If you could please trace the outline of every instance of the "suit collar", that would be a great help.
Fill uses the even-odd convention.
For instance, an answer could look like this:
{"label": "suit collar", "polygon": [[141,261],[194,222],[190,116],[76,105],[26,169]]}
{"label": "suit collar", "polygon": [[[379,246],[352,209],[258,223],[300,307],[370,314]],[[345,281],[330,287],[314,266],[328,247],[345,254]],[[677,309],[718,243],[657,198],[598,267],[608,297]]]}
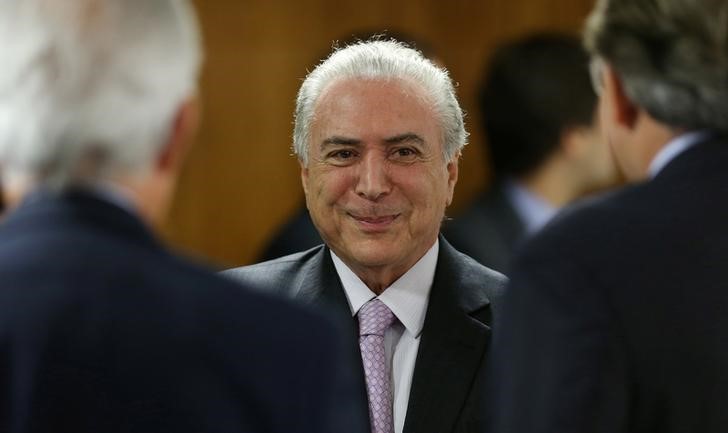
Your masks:
{"label": "suit collar", "polygon": [[706,139],[695,144],[670,160],[654,177],[653,181],[661,181],[666,179],[679,178],[687,178],[691,176],[697,176],[704,177],[714,172],[720,174],[724,172],[726,163],[728,159],[728,137],[724,134],[716,133]]}
{"label": "suit collar", "polygon": [[349,305],[340,280],[334,266],[328,247],[322,245],[316,248],[315,253],[309,261],[304,272],[304,278],[302,278],[294,296],[304,302],[319,305],[323,304],[341,313],[345,313],[349,316],[351,316]]}
{"label": "suit collar", "polygon": [[715,134],[708,130],[702,130],[700,131],[693,131],[682,134],[673,139],[664,146],[659,151],[654,157],[650,163],[648,171],[651,178],[653,178],[667,165],[682,153],[699,143],[707,141]]}
{"label": "suit collar", "polygon": [[149,228],[135,215],[127,209],[101,197],[88,189],[76,188],[72,188],[60,192],[45,190],[37,190],[26,197],[17,209],[10,213],[3,224],[6,228],[41,227],[52,228],[56,226],[65,230],[75,227],[81,230],[98,230],[106,235],[123,238],[127,241],[139,243],[160,248],[161,246]]}

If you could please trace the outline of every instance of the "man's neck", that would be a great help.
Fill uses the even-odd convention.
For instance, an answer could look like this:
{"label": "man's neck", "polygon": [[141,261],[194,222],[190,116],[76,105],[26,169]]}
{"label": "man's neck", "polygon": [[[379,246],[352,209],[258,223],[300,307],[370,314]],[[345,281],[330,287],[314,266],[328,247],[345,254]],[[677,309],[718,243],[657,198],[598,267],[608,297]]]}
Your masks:
{"label": "man's neck", "polygon": [[561,166],[562,161],[555,157],[550,159],[537,169],[526,175],[520,177],[516,179],[519,184],[533,194],[554,208],[560,208],[578,197],[580,193],[579,189],[575,187],[573,180],[569,178],[568,170]]}
{"label": "man's neck", "polygon": [[439,244],[437,238],[424,253],[415,260],[410,262],[404,262],[399,265],[388,264],[380,266],[363,266],[350,260],[346,260],[342,256],[338,255],[332,250],[332,254],[334,255],[360,279],[371,291],[377,295],[381,294],[389,287],[404,275],[418,263],[429,252]]}

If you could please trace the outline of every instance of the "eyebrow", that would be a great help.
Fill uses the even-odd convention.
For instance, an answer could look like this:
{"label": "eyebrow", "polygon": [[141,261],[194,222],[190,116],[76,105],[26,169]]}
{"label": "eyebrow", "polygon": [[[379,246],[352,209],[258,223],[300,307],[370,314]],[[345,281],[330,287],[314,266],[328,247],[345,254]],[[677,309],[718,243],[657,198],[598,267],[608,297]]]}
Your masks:
{"label": "eyebrow", "polygon": [[396,144],[404,142],[414,141],[421,145],[425,145],[425,140],[418,135],[414,133],[408,132],[391,137],[384,140],[386,144]]}
{"label": "eyebrow", "polygon": [[322,150],[331,145],[357,145],[361,144],[361,140],[357,139],[340,136],[333,136],[323,140],[321,143],[320,148]]}
{"label": "eyebrow", "polygon": [[[425,139],[414,133],[408,132],[383,139],[385,143],[389,145],[412,141],[416,142],[421,145],[425,145]],[[359,139],[342,136],[333,136],[323,140],[319,148],[322,150],[331,145],[352,145],[356,146],[361,144],[361,140]]]}

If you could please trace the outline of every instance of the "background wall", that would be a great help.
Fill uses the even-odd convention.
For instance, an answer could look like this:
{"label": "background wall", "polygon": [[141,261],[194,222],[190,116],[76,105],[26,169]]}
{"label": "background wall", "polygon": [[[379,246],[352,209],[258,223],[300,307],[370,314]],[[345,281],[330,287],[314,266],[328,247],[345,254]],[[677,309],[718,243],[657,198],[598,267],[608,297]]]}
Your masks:
{"label": "background wall", "polygon": [[303,77],[331,47],[333,42],[363,30],[399,30],[430,42],[459,84],[458,90],[461,103],[469,114],[465,121],[472,137],[461,162],[460,179],[451,213],[457,213],[489,180],[483,167],[482,136],[477,120],[475,95],[481,71],[490,53],[500,42],[530,31],[547,29],[577,33],[593,4],[592,0],[318,0],[198,0],[196,4],[205,36],[207,59],[201,82],[204,118],[197,146],[191,152],[165,232],[167,239],[188,253],[204,258],[221,267],[251,263],[273,232],[302,202],[298,165],[290,150],[294,97]]}

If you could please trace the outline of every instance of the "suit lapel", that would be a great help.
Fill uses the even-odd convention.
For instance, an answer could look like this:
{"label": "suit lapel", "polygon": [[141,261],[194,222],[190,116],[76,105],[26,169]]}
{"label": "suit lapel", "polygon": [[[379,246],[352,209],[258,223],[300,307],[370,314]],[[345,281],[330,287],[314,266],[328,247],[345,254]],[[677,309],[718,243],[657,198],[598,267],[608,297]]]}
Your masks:
{"label": "suit lapel", "polygon": [[[483,364],[490,328],[480,320],[490,322],[489,300],[477,295],[476,282],[468,281],[468,272],[460,271],[462,264],[454,249],[441,237],[438,262],[417,357],[403,433],[451,433],[459,420],[478,373]],[[474,317],[476,313],[481,316],[479,321]]]}
{"label": "suit lapel", "polygon": [[358,324],[352,316],[349,304],[327,247],[322,247],[310,261],[304,270],[305,276],[301,281],[294,297],[306,303],[332,311],[343,321],[347,322],[346,331],[356,336],[355,341],[358,341]]}
{"label": "suit lapel", "polygon": [[346,342],[349,346],[347,360],[351,365],[351,370],[355,375],[355,386],[360,390],[364,403],[368,399],[366,389],[365,379],[359,344],[359,333],[358,322],[352,315],[349,303],[327,247],[322,247],[320,251],[311,259],[305,271],[305,275],[296,293],[295,298],[320,308],[330,311],[343,331]]}

